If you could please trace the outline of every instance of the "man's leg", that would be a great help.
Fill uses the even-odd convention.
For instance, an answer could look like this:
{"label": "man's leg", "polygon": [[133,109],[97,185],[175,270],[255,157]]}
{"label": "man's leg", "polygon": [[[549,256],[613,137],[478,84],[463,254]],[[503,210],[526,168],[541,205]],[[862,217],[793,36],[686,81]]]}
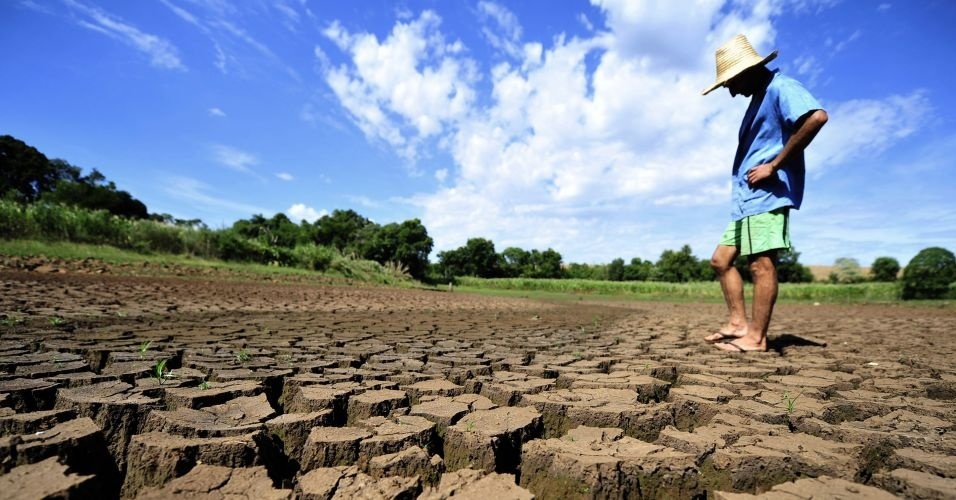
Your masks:
{"label": "man's leg", "polygon": [[747,321],[744,294],[743,280],[733,264],[739,252],[738,247],[725,245],[718,245],[712,257],[710,264],[715,271],[720,282],[723,294],[728,308],[729,316],[728,322],[715,333],[705,337],[705,341],[714,342],[721,340],[739,338],[745,336],[747,332]]}
{"label": "man's leg", "polygon": [[770,321],[777,296],[778,288],[776,269],[776,250],[754,255],[750,259],[750,268],[754,284],[754,295],[752,307],[752,320],[744,336],[736,340],[732,344],[718,345],[722,349],[730,351],[748,351],[753,350],[764,351],[768,349],[766,339]]}

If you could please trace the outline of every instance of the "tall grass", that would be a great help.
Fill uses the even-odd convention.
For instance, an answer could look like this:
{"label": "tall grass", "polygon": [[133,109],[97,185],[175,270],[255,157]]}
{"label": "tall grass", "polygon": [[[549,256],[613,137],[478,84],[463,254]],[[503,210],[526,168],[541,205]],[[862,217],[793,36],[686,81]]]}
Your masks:
{"label": "tall grass", "polygon": [[136,220],[115,216],[104,210],[91,210],[57,204],[39,203],[25,205],[0,199],[0,239],[25,239],[47,241],[65,241],[98,245],[106,245],[143,252],[155,252],[212,257],[216,255],[213,230],[174,226],[151,220]]}
{"label": "tall grass", "polygon": [[[145,257],[154,254],[199,258],[191,260],[158,259],[165,262],[172,261],[179,264],[207,266],[219,259],[307,270],[364,282],[393,284],[412,281],[405,268],[399,266],[381,264],[344,255],[336,249],[312,244],[302,244],[291,249],[274,247],[256,239],[240,238],[230,231],[172,225],[152,220],[136,220],[115,216],[103,210],[92,210],[56,204],[36,203],[27,205],[0,199],[0,253],[24,256],[41,255],[69,258],[112,256],[122,262],[134,260],[152,260]],[[137,252],[139,256],[108,250],[111,248]]]}
{"label": "tall grass", "polygon": [[[461,287],[479,290],[502,290],[555,293],[574,295],[619,296],[640,299],[663,299],[719,301],[724,299],[718,282],[671,283],[657,282],[619,282],[573,279],[537,279],[515,278],[489,279],[462,277],[457,280]],[[778,298],[782,300],[832,303],[837,302],[881,302],[898,300],[900,291],[898,284],[873,282],[856,284],[783,283],[779,285]],[[748,284],[744,293],[750,295],[752,287]]]}

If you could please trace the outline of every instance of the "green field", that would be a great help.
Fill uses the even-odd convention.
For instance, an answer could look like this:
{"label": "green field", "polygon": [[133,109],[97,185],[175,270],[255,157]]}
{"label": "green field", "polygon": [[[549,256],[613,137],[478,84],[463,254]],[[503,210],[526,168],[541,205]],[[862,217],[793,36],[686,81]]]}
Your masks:
{"label": "green field", "polygon": [[[330,282],[382,284],[406,286],[424,286],[400,273],[370,261],[344,259],[322,272],[293,267],[231,262],[178,254],[136,252],[104,245],[0,239],[0,255],[15,256],[23,258],[40,256],[53,259],[72,260],[95,259],[104,263],[126,265],[146,262],[160,266],[179,266],[190,268],[219,270],[228,275],[249,276],[295,277],[299,280]],[[563,300],[577,300],[587,298],[622,300],[653,300],[722,302],[723,298],[718,282],[673,283],[636,281],[616,282],[595,280],[507,278],[491,279],[461,277],[456,279],[455,291],[462,292]],[[856,284],[802,283],[780,283],[778,299],[784,302],[855,303],[879,303],[900,302],[900,283],[867,282]],[[954,301],[915,301],[947,307]],[[745,292],[750,298],[751,287],[748,283]],[[437,289],[446,289],[448,285],[437,285]]]}
{"label": "green field", "polygon": [[[495,291],[521,295],[536,294],[578,297],[618,297],[633,300],[723,301],[719,282],[674,283],[652,282],[618,282],[587,280],[527,279],[485,279],[464,277],[458,279],[459,291]],[[782,301],[832,303],[899,302],[900,286],[894,283],[873,283],[856,284],[780,283],[778,299]],[[751,286],[747,284],[745,292],[749,297]]]}

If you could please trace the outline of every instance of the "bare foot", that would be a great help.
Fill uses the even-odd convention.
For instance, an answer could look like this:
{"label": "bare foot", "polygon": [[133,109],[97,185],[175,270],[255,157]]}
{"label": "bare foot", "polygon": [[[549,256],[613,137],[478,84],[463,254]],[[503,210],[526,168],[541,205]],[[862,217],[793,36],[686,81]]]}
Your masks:
{"label": "bare foot", "polygon": [[755,341],[746,336],[733,341],[713,344],[719,349],[730,352],[744,353],[749,352],[763,352],[767,351],[766,339],[759,341]]}
{"label": "bare foot", "polygon": [[704,340],[711,343],[739,339],[745,337],[749,331],[746,326],[738,327],[731,325],[726,325],[715,333],[704,337]]}

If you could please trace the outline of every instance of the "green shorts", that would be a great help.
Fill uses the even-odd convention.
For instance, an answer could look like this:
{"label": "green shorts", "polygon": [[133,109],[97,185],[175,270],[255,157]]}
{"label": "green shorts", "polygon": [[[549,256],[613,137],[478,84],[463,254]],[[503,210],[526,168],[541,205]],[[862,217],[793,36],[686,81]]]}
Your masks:
{"label": "green shorts", "polygon": [[753,255],[773,250],[791,248],[789,229],[789,206],[769,212],[746,217],[742,220],[730,222],[720,240],[720,245],[738,247],[741,256]]}

